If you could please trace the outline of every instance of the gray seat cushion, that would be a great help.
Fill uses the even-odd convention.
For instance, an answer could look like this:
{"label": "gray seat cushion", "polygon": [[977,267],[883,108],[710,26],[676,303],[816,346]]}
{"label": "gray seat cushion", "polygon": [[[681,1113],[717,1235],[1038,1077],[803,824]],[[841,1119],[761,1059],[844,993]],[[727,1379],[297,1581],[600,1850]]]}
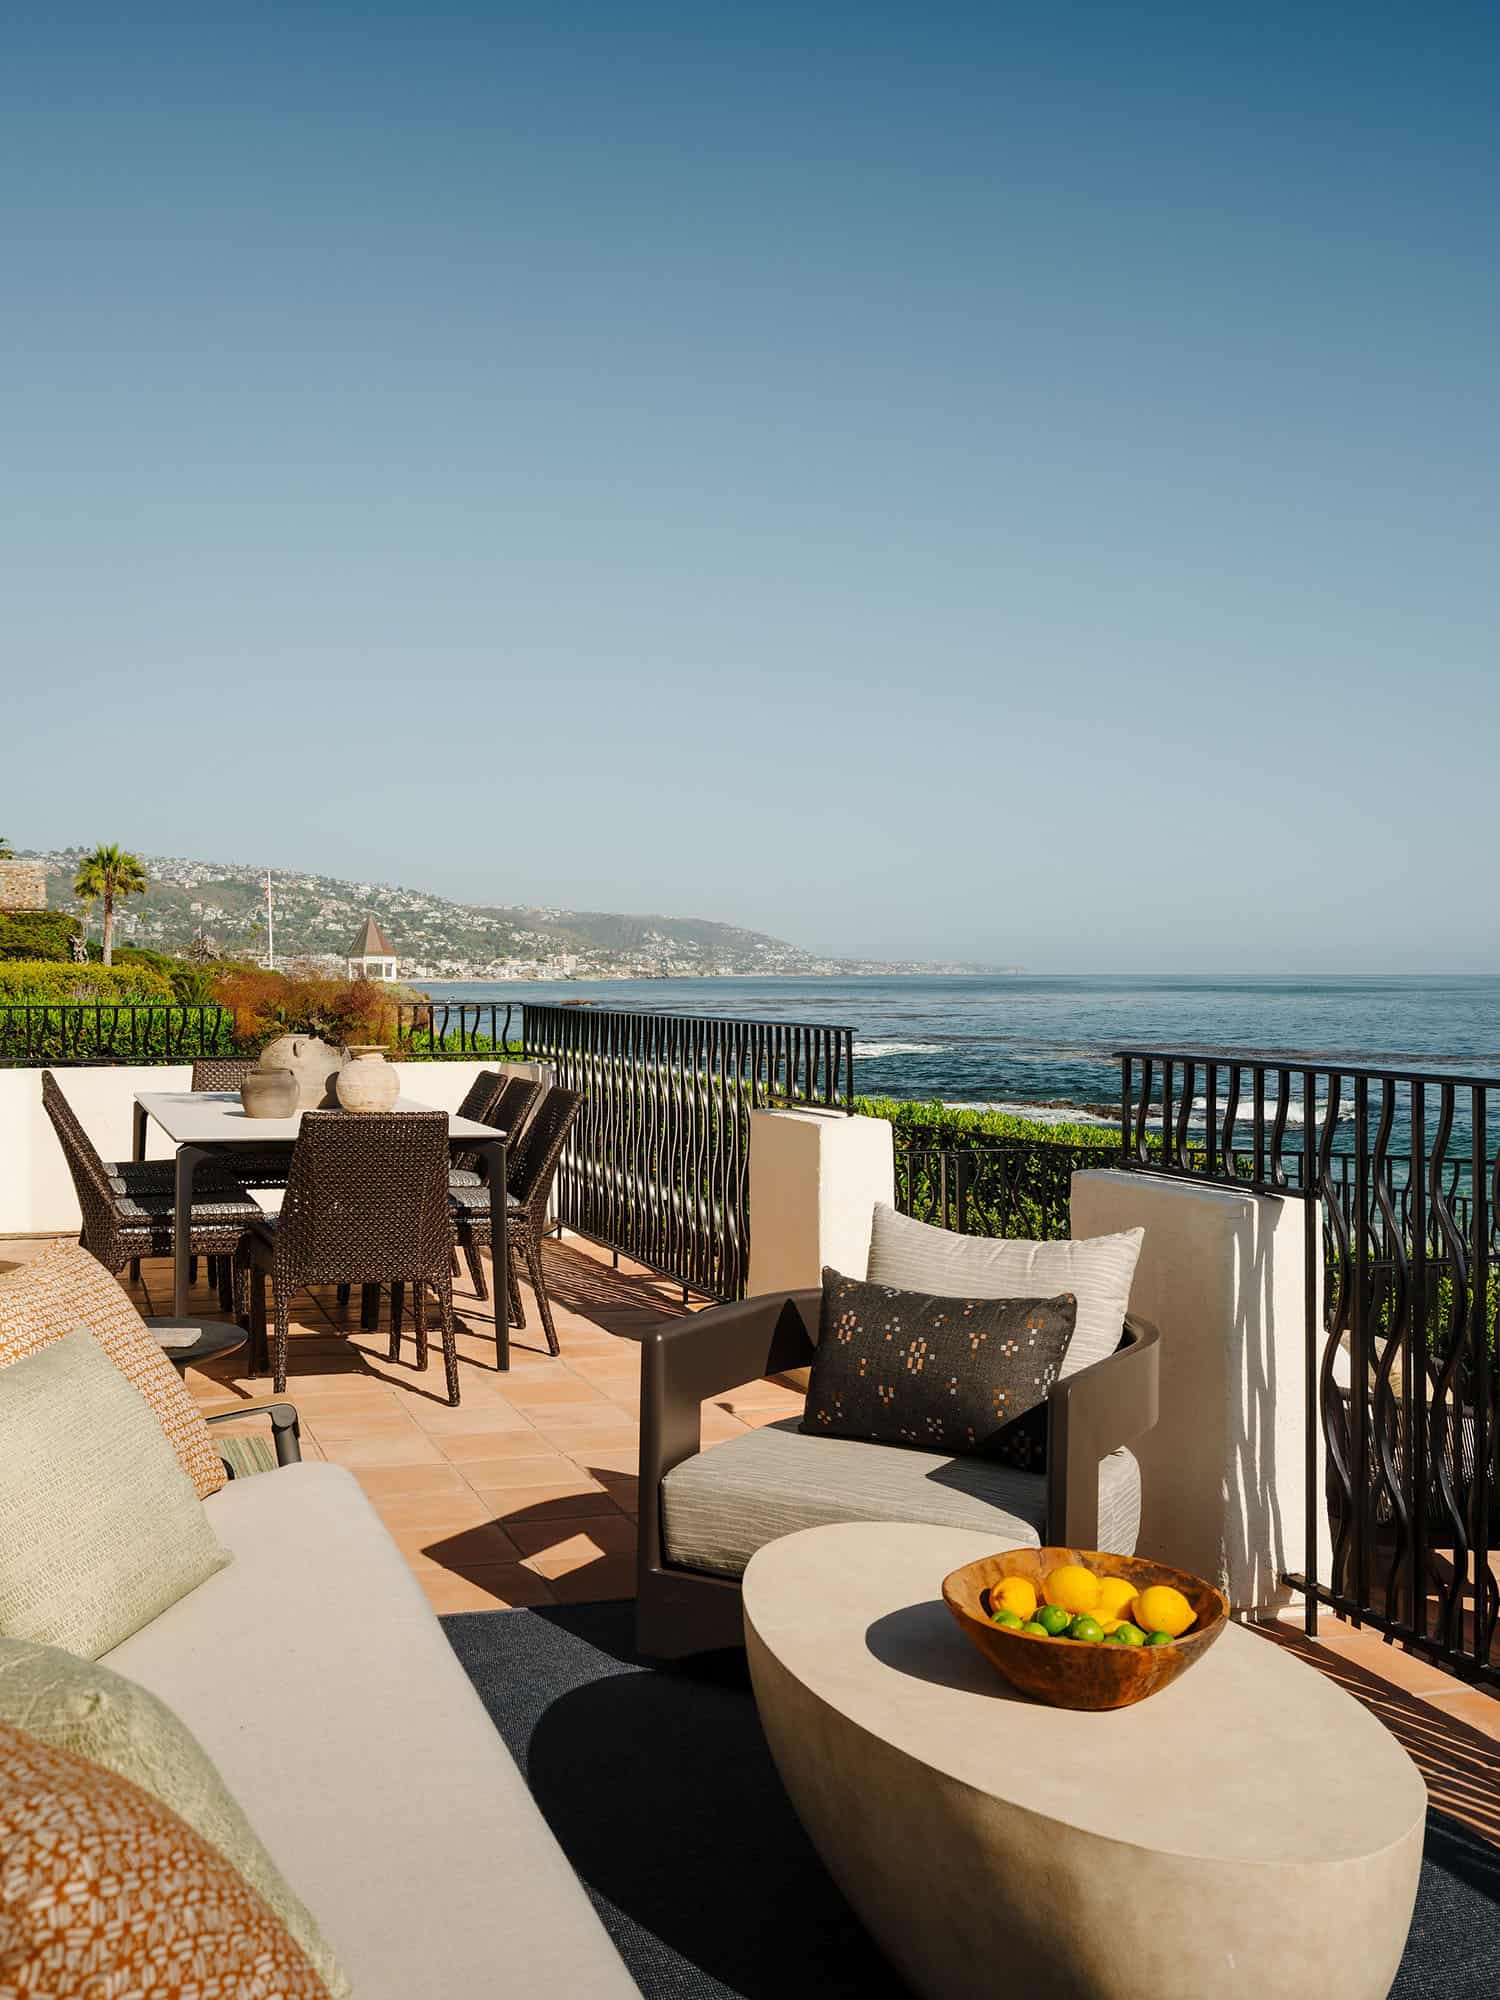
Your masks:
{"label": "gray seat cushion", "polygon": [[[992,1532],[998,1546],[1039,1546],[1045,1522],[1046,1478],[978,1458],[955,1458],[856,1440],[809,1436],[794,1417],[718,1445],[674,1467],[662,1484],[663,1535],[668,1560],[678,1567],[738,1577],[759,1546],[802,1528],[844,1521],[904,1521]],[[1140,1474],[1132,1454],[1122,1449],[1100,1463],[1100,1547],[1117,1553],[1133,1553],[1139,1526]]]}
{"label": "gray seat cushion", "polygon": [[208,1522],[236,1560],[110,1653],[107,1664],[167,1701],[208,1752],[285,1876],[310,1908],[350,1976],[358,2000],[476,2000],[487,1995],[569,1996],[569,2000],[640,2000],[637,1991],[404,1561],[351,1474],[330,1464],[302,1463],[259,1477],[237,1478],[203,1506]]}

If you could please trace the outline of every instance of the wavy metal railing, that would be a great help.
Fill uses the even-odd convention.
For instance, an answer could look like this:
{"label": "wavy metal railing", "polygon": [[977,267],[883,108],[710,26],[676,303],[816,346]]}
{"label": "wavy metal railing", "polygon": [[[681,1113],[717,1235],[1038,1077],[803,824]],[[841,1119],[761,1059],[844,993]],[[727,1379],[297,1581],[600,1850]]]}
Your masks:
{"label": "wavy metal railing", "polygon": [[159,1001],[140,1004],[79,1003],[0,1005],[0,1066],[31,1067],[42,1065],[69,1067],[111,1064],[175,1063],[233,1051],[233,1016],[216,1004],[182,1005]]}
{"label": "wavy metal railing", "polygon": [[748,1267],[749,1115],[752,1109],[781,1105],[849,1109],[853,1102],[853,1030],[847,1027],[526,1004],[524,1018],[525,1056],[550,1066],[558,1083],[582,1091],[585,1101],[558,1174],[554,1209],[563,1224],[716,1300],[743,1296]]}
{"label": "wavy metal railing", "polygon": [[456,1057],[504,1054],[513,1050],[513,1028],[521,1011],[520,1002],[428,1001],[400,1005],[397,1009],[396,1041],[400,1051],[413,1055],[440,1055]]}
{"label": "wavy metal railing", "polygon": [[[1308,1410],[1306,1558],[1286,1580],[1307,1593],[1311,1630],[1319,1602],[1372,1624],[1477,1680],[1500,1685],[1496,1638],[1500,1622],[1500,1409],[1497,1405],[1496,1324],[1500,1314],[1500,1161],[1491,1142],[1500,1077],[1346,1065],[1327,1058],[1213,1050],[1121,1050],[1121,1118],[1127,1164],[1139,1170],[1249,1189],[1302,1201],[1306,1247],[1304,1393]],[[1332,1540],[1328,1574],[1318,1573],[1319,1481]]]}

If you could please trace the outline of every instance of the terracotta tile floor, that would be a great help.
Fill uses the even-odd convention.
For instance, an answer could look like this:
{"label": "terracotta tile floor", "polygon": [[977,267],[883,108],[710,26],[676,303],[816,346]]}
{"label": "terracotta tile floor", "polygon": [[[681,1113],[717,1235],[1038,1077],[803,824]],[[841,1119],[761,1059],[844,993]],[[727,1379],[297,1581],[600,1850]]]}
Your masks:
{"label": "terracotta tile floor", "polygon": [[[495,1369],[493,1305],[476,1300],[464,1279],[456,1287],[462,1403],[448,1407],[439,1348],[419,1374],[408,1328],[399,1363],[388,1361],[388,1317],[373,1334],[359,1330],[357,1308],[341,1316],[332,1290],[301,1295],[295,1303],[288,1394],[301,1413],[304,1455],[347,1465],[363,1486],[432,1603],[442,1613],[627,1597],[633,1593],[639,1333],[685,1311],[678,1288],[636,1268],[613,1269],[609,1255],[571,1238],[544,1248],[562,1356],[547,1356],[529,1289],[525,1293],[528,1327],[512,1336],[512,1367],[505,1376]],[[1465,1686],[1424,1661],[1325,1615],[1315,1644],[1290,1622],[1258,1628],[1336,1679],[1393,1730],[1423,1771],[1435,1802],[1500,1845],[1500,1698]],[[760,1380],[734,1389],[703,1406],[706,1444],[800,1411],[801,1397],[779,1384]],[[186,1378],[205,1407],[269,1393],[269,1379],[247,1376],[243,1351]],[[170,1311],[170,1271],[148,1263],[134,1296],[148,1314]],[[40,1241],[0,1241],[0,1269],[37,1252]],[[218,1318],[217,1300],[201,1285],[193,1309]]]}

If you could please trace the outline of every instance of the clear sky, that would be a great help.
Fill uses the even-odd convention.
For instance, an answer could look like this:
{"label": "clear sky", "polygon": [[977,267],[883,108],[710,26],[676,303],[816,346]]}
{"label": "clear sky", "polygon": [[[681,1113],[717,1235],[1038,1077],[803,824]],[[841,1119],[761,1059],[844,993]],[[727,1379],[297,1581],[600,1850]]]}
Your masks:
{"label": "clear sky", "polygon": [[8,10],[0,70],[1,830],[19,847],[90,841],[394,881],[470,898],[716,916],[836,952],[987,958],[1040,970],[1488,970],[1500,967],[1495,804],[1500,725],[1500,137],[1500,9],[1491,5],[857,4],[164,4],[48,4]]}

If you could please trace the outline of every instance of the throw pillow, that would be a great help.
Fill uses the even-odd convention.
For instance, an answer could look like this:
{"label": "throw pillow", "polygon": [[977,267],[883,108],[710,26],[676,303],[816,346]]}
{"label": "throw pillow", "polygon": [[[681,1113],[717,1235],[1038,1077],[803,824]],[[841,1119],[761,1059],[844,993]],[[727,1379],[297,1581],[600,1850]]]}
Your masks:
{"label": "throw pillow", "polygon": [[83,1757],[140,1787],[173,1811],[224,1856],[281,1921],[313,1965],[334,2000],[343,2000],[352,1989],[311,1914],[291,1890],[206,1752],[179,1718],[156,1695],[105,1667],[52,1647],[0,1638],[0,1721],[20,1728],[34,1741]]}
{"label": "throw pillow", "polygon": [[0,1373],[0,1635],[52,1644],[91,1659],[115,1646],[229,1562],[182,1467],[149,1408],[83,1327]]}
{"label": "throw pillow", "polygon": [[327,1990],[288,1931],[222,1855],[174,1813],[141,1789],[86,1759],[36,1741],[8,1723],[0,1726],[0,1991],[34,2000],[83,2000],[83,1996],[172,1995],[174,2000],[327,2000]]}
{"label": "throw pillow", "polygon": [[904,1291],[843,1276],[825,1268],[820,1331],[801,1428],[810,1434],[855,1438],[961,1456],[992,1453],[1003,1428],[1047,1397],[1075,1328],[1074,1298],[984,1300]]}
{"label": "throw pillow", "polygon": [[1140,1228],[1090,1239],[1038,1242],[960,1236],[899,1214],[887,1204],[875,1207],[867,1275],[871,1283],[944,1294],[983,1298],[1049,1297],[1066,1290],[1077,1298],[1077,1325],[1059,1374],[1063,1380],[1114,1353],[1119,1346],[1135,1268],[1145,1231]]}
{"label": "throw pillow", "polygon": [[11,1272],[0,1273],[0,1369],[72,1333],[80,1324],[85,1327],[152,1409],[201,1499],[220,1489],[227,1479],[210,1432],[179,1377],[121,1286],[92,1255],[75,1244],[59,1243]]}

